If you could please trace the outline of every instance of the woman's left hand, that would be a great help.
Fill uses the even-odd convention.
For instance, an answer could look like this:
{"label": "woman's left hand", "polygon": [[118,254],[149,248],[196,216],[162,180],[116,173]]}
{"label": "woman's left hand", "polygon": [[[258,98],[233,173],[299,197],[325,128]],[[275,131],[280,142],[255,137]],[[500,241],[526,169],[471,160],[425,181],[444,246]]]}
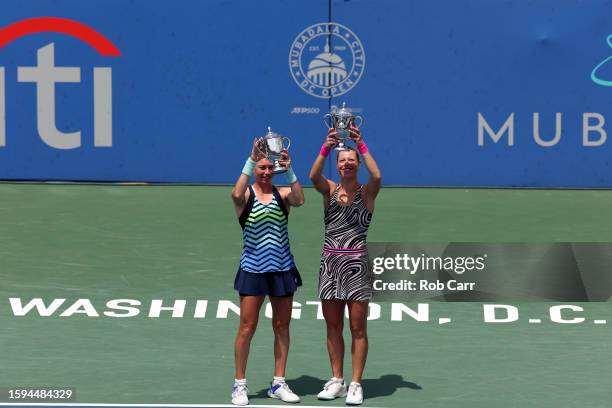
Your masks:
{"label": "woman's left hand", "polygon": [[283,149],[280,154],[280,158],[278,162],[281,166],[287,169],[291,166],[291,159],[288,153],[288,149]]}
{"label": "woman's left hand", "polygon": [[350,136],[348,137],[352,140],[358,145],[364,143],[363,138],[360,131],[358,127],[354,125],[351,125],[349,129]]}

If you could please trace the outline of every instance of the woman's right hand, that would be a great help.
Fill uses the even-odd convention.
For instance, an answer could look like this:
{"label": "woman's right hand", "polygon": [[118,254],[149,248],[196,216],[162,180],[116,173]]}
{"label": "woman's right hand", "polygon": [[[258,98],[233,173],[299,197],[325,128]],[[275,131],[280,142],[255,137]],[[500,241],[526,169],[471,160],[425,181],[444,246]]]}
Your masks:
{"label": "woman's right hand", "polygon": [[338,132],[333,128],[329,128],[326,139],[325,144],[325,146],[329,149],[333,148],[334,147],[338,144],[338,137],[337,139]]}

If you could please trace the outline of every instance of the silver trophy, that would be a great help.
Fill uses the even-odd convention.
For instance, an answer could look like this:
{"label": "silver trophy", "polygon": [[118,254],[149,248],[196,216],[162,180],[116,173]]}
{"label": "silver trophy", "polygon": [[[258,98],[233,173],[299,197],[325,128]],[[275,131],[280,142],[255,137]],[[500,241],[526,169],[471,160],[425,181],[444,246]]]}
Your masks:
{"label": "silver trophy", "polygon": [[[263,137],[259,139],[256,145],[262,155],[263,155],[274,164],[273,174],[281,174],[287,171],[286,167],[281,166],[279,162],[281,158],[281,152],[285,149],[289,150],[290,144],[290,139],[272,131],[271,127],[268,126],[268,133]],[[285,147],[284,141],[288,141]]]}
{"label": "silver trophy", "polygon": [[[340,151],[347,150],[345,144],[345,140],[349,138],[350,134],[349,128],[354,125],[360,128],[363,123],[363,117],[353,115],[351,110],[344,101],[341,108],[333,107],[331,113],[324,115],[323,121],[328,128],[334,128],[337,133],[338,143],[335,150]],[[354,122],[358,119],[359,123],[357,124]]]}

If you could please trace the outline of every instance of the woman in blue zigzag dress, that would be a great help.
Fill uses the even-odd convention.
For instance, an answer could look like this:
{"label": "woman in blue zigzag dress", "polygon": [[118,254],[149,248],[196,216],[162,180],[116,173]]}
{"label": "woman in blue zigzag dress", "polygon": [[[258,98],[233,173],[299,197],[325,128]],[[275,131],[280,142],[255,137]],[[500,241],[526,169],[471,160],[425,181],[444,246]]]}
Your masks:
{"label": "woman in blue zigzag dress", "polygon": [[[287,183],[291,186],[276,188],[272,182],[274,163],[260,156],[256,140],[253,145],[252,151],[232,191],[232,198],[239,221],[243,231],[243,250],[234,285],[240,296],[240,323],[235,342],[235,381],[232,393],[232,403],[236,405],[248,405],[248,391],[246,379],[246,367],[251,341],[257,326],[259,313],[266,295],[269,297],[273,312],[275,372],[268,394],[270,398],[280,399],[285,402],[299,402],[300,398],[289,388],[285,381],[285,371],[290,341],[289,330],[294,292],[302,283],[290,249],[287,225],[290,207],[298,207],[304,203],[304,193],[291,167],[291,160],[286,149],[282,154],[280,164],[289,170],[285,173]],[[249,180],[253,174],[255,179],[253,185],[249,187]]]}
{"label": "woman in blue zigzag dress", "polygon": [[[332,377],[318,395],[318,399],[329,400],[346,396],[346,404],[357,405],[363,403],[363,391],[361,385],[361,379],[368,351],[367,323],[368,303],[372,296],[372,277],[369,269],[366,242],[367,233],[374,209],[375,200],[381,185],[381,173],[373,157],[370,153],[358,128],[351,126],[350,137],[356,142],[358,151],[351,149],[338,152],[336,165],[341,181],[337,184],[322,175],[326,158],[337,143],[337,134],[334,129],[329,129],[326,140],[311,169],[310,176],[314,186],[324,197],[325,240],[320,264],[319,283],[319,295],[327,328],[327,345],[332,371]],[[343,377],[344,341],[343,336],[344,310],[348,306],[350,326],[352,338],[352,380],[347,390]],[[366,186],[359,184],[358,174],[362,158],[370,176]]]}

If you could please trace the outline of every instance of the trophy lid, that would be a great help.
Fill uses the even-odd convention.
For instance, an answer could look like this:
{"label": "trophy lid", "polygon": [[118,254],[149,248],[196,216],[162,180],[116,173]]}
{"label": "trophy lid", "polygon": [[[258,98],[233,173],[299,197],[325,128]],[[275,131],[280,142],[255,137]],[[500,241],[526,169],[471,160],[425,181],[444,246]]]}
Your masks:
{"label": "trophy lid", "polygon": [[268,130],[267,135],[266,133],[265,138],[275,138],[280,137],[280,135],[272,130],[270,126],[267,127]]}
{"label": "trophy lid", "polygon": [[341,108],[337,110],[335,114],[338,116],[343,117],[348,117],[352,116],[352,112],[350,108],[346,105],[346,102],[342,102],[342,104]]}

